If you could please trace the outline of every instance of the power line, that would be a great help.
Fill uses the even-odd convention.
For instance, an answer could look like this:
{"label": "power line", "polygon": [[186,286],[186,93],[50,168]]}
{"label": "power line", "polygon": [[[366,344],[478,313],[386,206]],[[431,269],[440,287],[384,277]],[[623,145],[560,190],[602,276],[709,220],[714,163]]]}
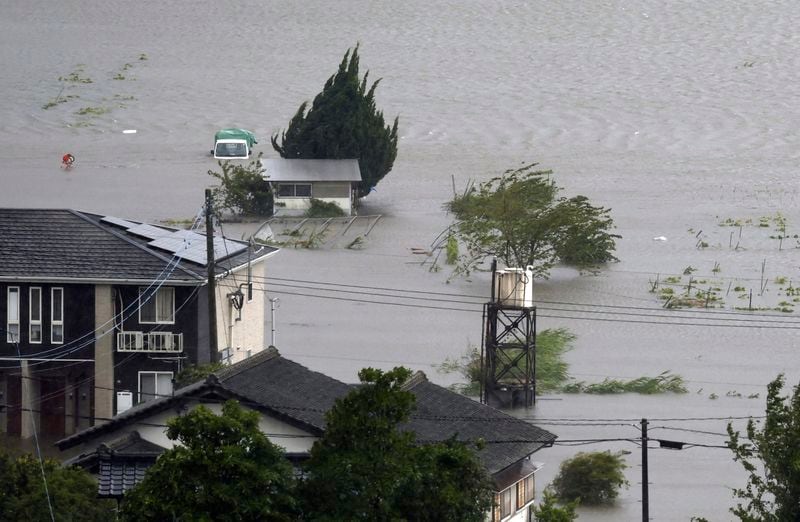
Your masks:
{"label": "power line", "polygon": [[[272,281],[282,281],[294,284],[280,284],[284,286],[295,286],[299,288],[307,288],[298,286],[297,283],[305,284],[352,288],[385,292],[404,293],[419,295],[430,295],[448,297],[459,297],[463,298],[481,300],[481,304],[489,299],[488,296],[418,290],[412,290],[397,288],[327,282],[328,281],[314,281],[284,278],[279,278],[271,276],[253,276],[253,279],[259,279],[271,284],[280,285]],[[537,304],[590,307],[629,310],[638,310],[663,313],[663,307],[649,307],[592,303],[586,303],[563,301],[557,301],[537,300]],[[776,314],[766,314],[755,312],[731,311],[708,309],[694,311],[687,309],[680,309],[680,313],[692,313],[700,315],[731,315],[745,317],[759,317],[778,318],[783,316]],[[460,301],[452,301],[462,304],[479,304]],[[781,321],[791,324],[800,323],[800,321]],[[403,296],[393,295],[393,297],[408,298]],[[312,288],[318,291],[323,289]]]}

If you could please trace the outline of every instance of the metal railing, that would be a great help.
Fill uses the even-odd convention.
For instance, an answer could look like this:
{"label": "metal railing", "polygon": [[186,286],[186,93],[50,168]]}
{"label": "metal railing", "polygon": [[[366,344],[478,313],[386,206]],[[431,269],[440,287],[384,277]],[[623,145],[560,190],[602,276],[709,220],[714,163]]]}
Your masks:
{"label": "metal railing", "polygon": [[128,331],[117,333],[117,351],[122,352],[177,353],[183,351],[183,333],[176,334],[171,332],[142,332]]}

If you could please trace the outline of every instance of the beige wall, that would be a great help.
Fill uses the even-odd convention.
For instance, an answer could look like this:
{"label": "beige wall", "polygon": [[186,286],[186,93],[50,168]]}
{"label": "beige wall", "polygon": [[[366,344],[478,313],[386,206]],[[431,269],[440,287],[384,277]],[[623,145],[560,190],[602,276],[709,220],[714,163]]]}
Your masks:
{"label": "beige wall", "polygon": [[[265,327],[264,322],[267,298],[265,292],[258,290],[263,287],[266,274],[266,260],[251,265],[254,287],[252,301],[247,300],[247,287],[248,277],[246,268],[217,280],[216,294],[218,349],[222,350],[229,347],[233,349],[232,363],[245,359],[249,349],[253,355],[264,349],[269,341],[265,337]],[[244,301],[241,311],[236,310],[228,296],[239,289],[239,284],[244,295]]]}
{"label": "beige wall", "polygon": [[[95,341],[94,358],[95,362],[94,375],[94,418],[99,419],[110,418],[114,415],[113,406],[114,371],[113,364],[113,347],[114,311],[113,290],[110,285],[95,285]],[[102,423],[102,419],[95,422]]]}
{"label": "beige wall", "polygon": [[[352,194],[350,182],[314,182],[312,185],[312,197],[328,203],[335,203],[348,215],[352,215]],[[280,198],[275,190],[274,202],[276,215],[280,215],[282,210],[294,213],[306,210],[310,208],[310,198]]]}

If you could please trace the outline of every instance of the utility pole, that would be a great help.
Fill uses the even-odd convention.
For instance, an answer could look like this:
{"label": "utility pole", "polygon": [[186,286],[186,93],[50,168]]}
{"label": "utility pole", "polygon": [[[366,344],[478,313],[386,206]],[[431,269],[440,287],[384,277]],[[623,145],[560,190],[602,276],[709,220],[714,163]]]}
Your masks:
{"label": "utility pole", "polygon": [[211,189],[205,189],[205,196],[206,239],[207,261],[207,274],[209,338],[210,362],[219,362],[219,355],[217,341],[216,302],[215,266],[214,247],[213,212],[213,206]]}
{"label": "utility pole", "polygon": [[276,327],[275,323],[276,311],[276,305],[280,299],[277,298],[270,298],[269,300],[271,304],[271,346],[276,347]]}
{"label": "utility pole", "polygon": [[642,518],[643,522],[649,522],[649,502],[648,479],[648,440],[647,431],[648,421],[644,417],[641,421],[641,436],[642,458]]}

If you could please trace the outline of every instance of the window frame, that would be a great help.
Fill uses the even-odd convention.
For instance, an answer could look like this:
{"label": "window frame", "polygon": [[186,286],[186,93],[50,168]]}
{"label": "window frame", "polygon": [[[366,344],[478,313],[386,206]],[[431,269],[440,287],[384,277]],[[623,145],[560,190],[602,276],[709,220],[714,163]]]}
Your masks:
{"label": "window frame", "polygon": [[[503,520],[511,516],[516,513],[515,504],[516,488],[513,485],[501,491],[498,495],[499,500],[498,504],[499,514],[499,519]],[[508,511],[506,512],[504,508],[506,494],[508,498],[507,503]]]}
{"label": "window frame", "polygon": [[[64,330],[64,287],[51,287],[50,316],[50,340],[51,344],[63,344],[65,335]],[[60,309],[58,310],[60,319],[56,320],[56,310],[55,303],[56,301],[55,296],[58,292],[60,295]],[[61,331],[60,334],[60,340],[57,340],[53,329],[60,326]]]}
{"label": "window frame", "polygon": [[[20,310],[20,286],[9,286],[7,289],[7,303],[6,314],[7,318],[6,331],[6,343],[21,343]],[[11,310],[12,294],[16,294],[16,321],[12,320],[10,310]],[[16,326],[16,341],[13,336],[15,335],[12,331],[12,326]]]}
{"label": "window frame", "polygon": [[[42,313],[42,287],[37,287],[31,286],[29,290],[29,337],[28,339],[30,344],[42,344],[43,340]],[[34,320],[34,293],[38,293],[37,318]],[[38,339],[34,340],[34,326],[38,327]]]}
{"label": "window frame", "polygon": [[517,510],[521,509],[535,499],[535,481],[534,477],[535,473],[531,473],[531,474],[518,481],[516,485],[516,494]]}
{"label": "window frame", "polygon": [[[279,198],[287,199],[290,198],[313,198],[313,183],[278,183],[278,190],[276,191]],[[297,195],[297,187],[299,186],[308,187],[308,195]],[[291,195],[285,195],[280,192],[283,187],[292,187]]]}
{"label": "window frame", "polygon": [[[138,298],[139,302],[138,311],[138,320],[139,324],[175,324],[175,288],[162,286],[157,289],[147,300],[143,301],[143,294],[145,294],[149,291],[147,287],[139,287],[139,291]],[[172,294],[171,305],[172,303],[172,308],[170,316],[172,320],[159,320],[158,294],[163,291],[170,291]],[[155,321],[146,321],[142,319],[142,310],[145,305],[151,305],[151,303],[155,310]]]}
{"label": "window frame", "polygon": [[[169,375],[170,377],[171,388],[170,393],[174,392],[174,385],[172,382],[174,378],[174,372],[170,371],[158,371],[154,370],[152,371],[139,371],[137,378],[138,391],[137,396],[137,404],[154,400],[167,396],[165,393],[161,393],[158,389],[158,375]],[[145,375],[150,375],[154,376],[154,394],[150,398],[143,400],[142,397],[142,377]]]}

